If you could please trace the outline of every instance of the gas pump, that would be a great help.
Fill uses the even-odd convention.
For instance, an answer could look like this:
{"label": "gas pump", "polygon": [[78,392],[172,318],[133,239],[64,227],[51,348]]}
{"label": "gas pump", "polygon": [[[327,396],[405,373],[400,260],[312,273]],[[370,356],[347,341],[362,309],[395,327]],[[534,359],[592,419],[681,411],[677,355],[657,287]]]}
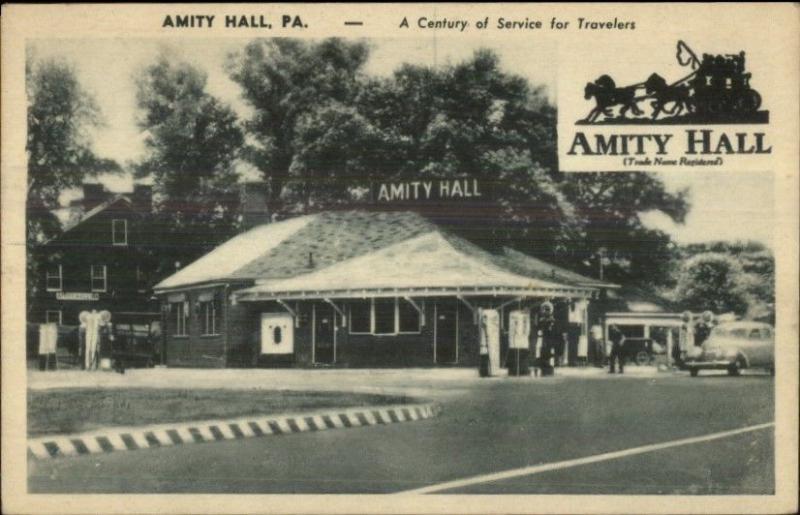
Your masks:
{"label": "gas pump", "polygon": [[516,310],[509,313],[509,346],[508,367],[510,376],[525,376],[530,375],[529,359],[530,349],[531,318],[529,310]]}
{"label": "gas pump", "polygon": [[497,310],[493,309],[479,309],[479,316],[480,344],[480,377],[488,377],[498,375],[500,368],[500,333],[499,314]]}

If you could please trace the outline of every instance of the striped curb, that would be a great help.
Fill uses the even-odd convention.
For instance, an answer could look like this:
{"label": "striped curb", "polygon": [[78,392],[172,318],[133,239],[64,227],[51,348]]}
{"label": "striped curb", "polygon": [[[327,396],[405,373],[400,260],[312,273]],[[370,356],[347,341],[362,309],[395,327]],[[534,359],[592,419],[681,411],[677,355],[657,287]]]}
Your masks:
{"label": "striped curb", "polygon": [[194,443],[200,443],[256,437],[358,427],[416,421],[436,417],[441,411],[440,405],[432,404],[410,404],[346,409],[318,412],[219,420],[188,422],[126,428],[108,428],[98,431],[69,435],[54,435],[28,439],[28,449],[31,455],[38,459],[49,459],[58,457],[108,453],[118,451],[129,451]]}

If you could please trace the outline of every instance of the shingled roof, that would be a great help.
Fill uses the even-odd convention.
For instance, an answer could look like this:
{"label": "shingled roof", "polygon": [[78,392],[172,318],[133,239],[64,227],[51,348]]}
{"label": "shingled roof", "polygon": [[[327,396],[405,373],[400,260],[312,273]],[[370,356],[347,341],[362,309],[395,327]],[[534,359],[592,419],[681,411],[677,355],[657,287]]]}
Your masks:
{"label": "shingled roof", "polygon": [[155,289],[160,290],[216,281],[270,279],[287,278],[302,274],[371,252],[435,229],[431,223],[419,215],[409,212],[392,212],[372,213],[361,211],[345,211],[341,212],[327,212],[290,219],[257,227],[235,237],[156,285]]}
{"label": "shingled roof", "polygon": [[493,254],[445,231],[418,214],[410,212],[387,212],[343,211],[310,215],[258,227],[234,238],[157,285],[157,291],[216,281],[255,281],[257,285],[241,292],[244,298],[259,298],[295,292],[346,290],[444,288],[466,287],[491,289],[496,287],[555,292],[559,291],[584,292],[602,285],[596,281],[542,262],[508,248],[501,254]]}

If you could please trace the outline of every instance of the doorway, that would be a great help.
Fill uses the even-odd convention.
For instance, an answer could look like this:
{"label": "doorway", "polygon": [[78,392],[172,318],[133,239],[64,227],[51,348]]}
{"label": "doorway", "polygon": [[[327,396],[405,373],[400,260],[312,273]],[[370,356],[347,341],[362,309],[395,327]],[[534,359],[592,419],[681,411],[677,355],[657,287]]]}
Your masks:
{"label": "doorway", "polygon": [[434,362],[437,364],[453,364],[458,362],[458,340],[459,336],[458,332],[459,316],[458,304],[454,302],[437,302],[434,306],[434,316],[435,320],[434,331]]}
{"label": "doorway", "polygon": [[314,304],[312,308],[313,332],[313,357],[312,361],[316,364],[334,364],[336,357],[336,323],[337,315],[333,307],[329,305],[318,304]]}

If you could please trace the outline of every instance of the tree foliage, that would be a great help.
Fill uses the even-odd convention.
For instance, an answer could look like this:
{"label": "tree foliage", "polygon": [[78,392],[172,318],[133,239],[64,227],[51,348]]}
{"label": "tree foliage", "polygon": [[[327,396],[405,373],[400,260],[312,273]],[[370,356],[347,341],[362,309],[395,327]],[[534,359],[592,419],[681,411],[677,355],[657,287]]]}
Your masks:
{"label": "tree foliage", "polygon": [[710,300],[718,296],[724,299],[732,297],[746,303],[737,310],[730,308],[735,312],[748,318],[774,322],[775,312],[775,266],[773,253],[761,243],[750,241],[715,241],[711,242],[690,244],[680,248],[680,258],[682,265],[676,275],[678,282],[671,295],[679,302],[689,302],[697,294],[693,293],[694,286],[690,284],[691,278],[686,275],[687,267],[702,257],[704,262],[710,260],[712,255],[714,260],[735,263],[730,269],[731,283],[720,285],[721,290],[715,291],[709,287],[704,288]]}
{"label": "tree foliage", "polygon": [[[144,158],[135,166],[138,177],[152,177],[155,188],[161,231],[172,235],[169,248],[175,249],[175,260],[189,261],[233,235],[236,231],[238,198],[237,179],[234,163],[244,138],[234,111],[206,91],[207,74],[186,63],[178,62],[164,55],[142,70],[137,81],[138,126],[146,133]],[[172,266],[170,252],[164,252],[166,266]]]}
{"label": "tree foliage", "polygon": [[698,312],[708,310],[718,314],[731,312],[741,315],[745,314],[748,306],[745,287],[743,283],[743,271],[740,264],[731,256],[719,253],[700,253],[686,260],[683,264],[678,276],[676,291],[677,300],[688,309]]}
{"label": "tree foliage", "polygon": [[30,58],[26,61],[27,123],[27,178],[28,238],[31,243],[40,242],[57,234],[60,226],[50,211],[58,207],[58,196],[66,189],[79,185],[85,177],[102,172],[112,172],[121,170],[116,162],[98,157],[92,148],[90,131],[100,127],[102,122],[99,110],[93,98],[79,83],[75,69],[67,61],[56,59],[37,61]]}
{"label": "tree foliage", "polygon": [[287,182],[307,170],[307,155],[304,163],[292,167],[299,150],[296,146],[307,140],[302,133],[308,133],[308,117],[325,117],[316,110],[330,109],[332,102],[351,107],[359,90],[361,73],[369,53],[367,45],[361,42],[351,43],[334,38],[318,42],[282,38],[253,40],[242,51],[229,56],[227,68],[231,78],[241,86],[244,98],[253,109],[255,114],[245,123],[250,137],[244,153],[269,184],[269,197],[274,210],[283,211],[281,205],[286,202],[288,211],[294,211],[292,193],[300,190],[301,202],[311,202],[311,198],[302,198],[307,192],[307,186],[287,191]]}

